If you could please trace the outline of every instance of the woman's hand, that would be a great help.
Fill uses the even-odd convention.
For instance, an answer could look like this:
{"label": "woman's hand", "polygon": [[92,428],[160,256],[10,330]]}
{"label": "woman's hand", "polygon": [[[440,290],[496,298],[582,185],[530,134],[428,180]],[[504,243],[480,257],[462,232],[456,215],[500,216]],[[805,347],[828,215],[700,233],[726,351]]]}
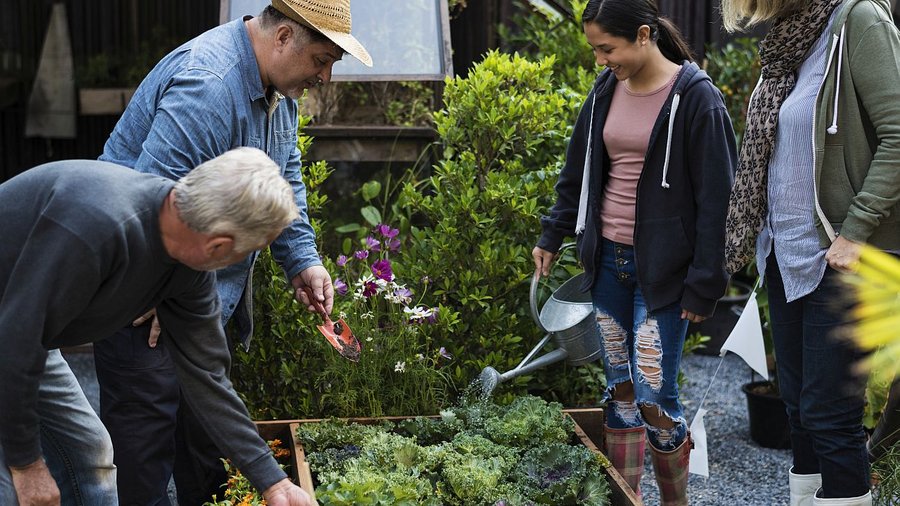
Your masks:
{"label": "woman's hand", "polygon": [[860,255],[860,244],[849,240],[841,236],[838,236],[827,251],[825,258],[829,266],[836,270],[843,272],[853,272]]}
{"label": "woman's hand", "polygon": [[535,264],[535,271],[541,273],[544,277],[549,276],[550,272],[551,266],[556,256],[556,254],[535,246],[532,252]]}

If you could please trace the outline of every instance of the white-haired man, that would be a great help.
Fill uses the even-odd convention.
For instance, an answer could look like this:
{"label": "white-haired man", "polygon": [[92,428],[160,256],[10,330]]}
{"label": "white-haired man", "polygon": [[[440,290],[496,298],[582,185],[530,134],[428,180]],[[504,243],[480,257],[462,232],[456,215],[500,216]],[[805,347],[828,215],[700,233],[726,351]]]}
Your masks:
{"label": "white-haired man", "polygon": [[[50,163],[31,169],[0,185],[0,223],[5,224],[0,249],[0,379],[0,501],[3,505],[116,504],[115,490],[84,490],[84,477],[72,474],[96,441],[111,443],[65,362],[56,365],[60,377],[55,394],[68,400],[49,406],[41,398],[41,385],[49,350],[100,340],[154,307],[170,338],[170,350],[187,402],[218,437],[223,450],[265,496],[269,505],[310,505],[308,495],[290,482],[265,445],[226,376],[229,357],[219,315],[220,309],[212,271],[243,259],[252,251],[266,246],[299,216],[290,186],[281,176],[276,164],[259,150],[240,147],[197,167],[178,182],[100,161],[79,160]],[[78,444],[79,434],[90,438],[89,444]],[[99,471],[114,478],[114,468]]]}
{"label": "white-haired man", "polygon": [[[306,218],[306,192],[300,173],[300,153],[297,147],[298,108],[295,100],[308,88],[330,81],[333,64],[348,53],[371,66],[371,57],[350,33],[350,0],[275,0],[258,16],[239,19],[208,31],[166,55],[142,82],[106,144],[101,159],[174,179],[184,176],[193,167],[235,146],[252,146],[262,149],[277,163],[294,190],[302,218],[291,224],[273,243],[271,251],[292,284],[296,299],[311,309],[305,288],[309,288],[329,313],[333,303],[333,284],[317,253],[314,231]],[[157,345],[151,316],[93,347],[101,394],[101,417],[112,437],[116,456],[120,503],[145,505],[168,504],[167,485],[173,470],[180,506],[198,506],[209,500],[226,479],[216,445],[188,407],[179,401],[179,386],[168,354],[164,328]],[[251,275],[256,253],[217,273],[217,288],[222,305],[222,322],[237,330],[233,337],[248,349],[252,330]]]}

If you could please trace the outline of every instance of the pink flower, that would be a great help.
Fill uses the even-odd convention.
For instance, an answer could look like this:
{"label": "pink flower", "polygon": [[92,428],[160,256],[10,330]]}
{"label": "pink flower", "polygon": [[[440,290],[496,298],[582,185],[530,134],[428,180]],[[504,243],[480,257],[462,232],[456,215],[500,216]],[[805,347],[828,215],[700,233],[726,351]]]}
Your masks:
{"label": "pink flower", "polygon": [[439,352],[440,356],[448,360],[452,360],[452,355],[447,351],[445,347],[440,347]]}
{"label": "pink flower", "polygon": [[354,257],[361,260],[368,258],[369,254],[369,251],[365,250],[359,250],[354,253]]}
{"label": "pink flower", "polygon": [[393,278],[392,268],[389,260],[385,259],[381,259],[374,262],[371,268],[373,275],[377,278],[387,281],[391,281]]}
{"label": "pink flower", "polygon": [[394,252],[398,251],[401,245],[401,241],[395,238],[391,238],[386,241],[387,248],[388,246],[389,251]]}
{"label": "pink flower", "polygon": [[378,287],[377,283],[374,281],[366,281],[363,287],[363,291],[362,295],[366,298],[369,298],[373,296],[377,293]]}
{"label": "pink flower", "polygon": [[336,262],[338,267],[344,267],[348,261],[348,257],[347,256],[342,254],[337,258]]}
{"label": "pink flower", "polygon": [[342,296],[347,294],[349,290],[348,285],[339,278],[336,278],[334,282],[334,288],[337,293]]}

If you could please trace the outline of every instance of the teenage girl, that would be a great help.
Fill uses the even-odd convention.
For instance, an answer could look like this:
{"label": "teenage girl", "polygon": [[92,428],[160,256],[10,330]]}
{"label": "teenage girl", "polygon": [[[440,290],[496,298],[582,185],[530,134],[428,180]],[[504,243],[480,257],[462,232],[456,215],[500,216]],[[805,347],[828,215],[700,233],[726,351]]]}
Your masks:
{"label": "teenage girl", "polygon": [[599,65],[605,66],[581,110],[567,152],[567,159],[556,186],[558,197],[548,216],[542,217],[542,234],[533,254],[536,269],[546,276],[564,237],[576,235],[580,258],[585,268],[602,338],[608,402],[605,450],[614,465],[638,494],[646,441],[650,443],[652,461],[663,505],[687,505],[688,462],[691,445],[676,382],[688,323],[701,321],[713,313],[717,300],[724,294],[728,278],[724,266],[724,236],[726,211],[736,160],[735,135],[721,95],[705,72],[698,68],[677,28],[659,14],[654,0],[590,0],[582,16],[584,32]]}

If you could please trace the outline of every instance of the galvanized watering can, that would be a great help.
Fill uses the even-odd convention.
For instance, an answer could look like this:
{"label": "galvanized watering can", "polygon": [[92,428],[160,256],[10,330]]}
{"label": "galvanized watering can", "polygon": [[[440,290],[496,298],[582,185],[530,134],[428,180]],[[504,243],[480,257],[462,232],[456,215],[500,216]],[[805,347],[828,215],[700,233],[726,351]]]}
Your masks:
{"label": "galvanized watering can", "polygon": [[[582,292],[580,288],[584,279],[584,273],[574,276],[557,288],[538,313],[536,296],[540,275],[537,271],[531,281],[530,296],[531,313],[535,322],[546,334],[517,367],[502,374],[489,366],[484,368],[478,377],[484,396],[490,396],[495,388],[502,382],[563,360],[572,365],[580,365],[595,361],[601,357],[601,342],[590,292]],[[532,360],[536,355],[552,337],[558,348]]]}

